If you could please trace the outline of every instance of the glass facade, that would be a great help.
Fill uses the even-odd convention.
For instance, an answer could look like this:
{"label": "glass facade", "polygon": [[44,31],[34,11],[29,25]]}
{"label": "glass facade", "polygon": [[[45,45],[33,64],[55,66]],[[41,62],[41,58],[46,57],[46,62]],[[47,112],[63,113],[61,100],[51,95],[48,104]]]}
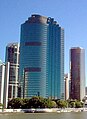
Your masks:
{"label": "glass facade", "polygon": [[64,98],[64,30],[55,22],[53,18],[48,18],[43,16],[37,15],[32,15],[25,23],[21,25],[21,31],[20,50],[20,74],[21,92],[21,96],[25,98],[35,96],[39,96],[55,98]]}
{"label": "glass facade", "polygon": [[76,48],[72,48],[70,51],[70,58],[71,64],[70,68],[71,74],[71,98],[74,99],[82,100],[84,98],[85,94],[85,50],[81,48],[77,47]]}
{"label": "glass facade", "polygon": [[9,85],[8,96],[9,100],[11,98],[16,98],[18,94],[18,85],[19,81],[18,83],[19,75],[19,44],[17,43],[11,43],[7,45],[6,50],[6,60],[5,58],[6,62],[9,62],[10,63],[9,76]]}
{"label": "glass facade", "polygon": [[49,23],[48,30],[48,35],[49,33],[48,37],[49,35],[48,40],[48,56],[47,54],[48,60],[48,69],[47,67],[48,71],[48,93],[50,94],[48,94],[51,98],[55,98],[64,99],[64,30],[55,22],[53,18],[48,18],[48,25]]}

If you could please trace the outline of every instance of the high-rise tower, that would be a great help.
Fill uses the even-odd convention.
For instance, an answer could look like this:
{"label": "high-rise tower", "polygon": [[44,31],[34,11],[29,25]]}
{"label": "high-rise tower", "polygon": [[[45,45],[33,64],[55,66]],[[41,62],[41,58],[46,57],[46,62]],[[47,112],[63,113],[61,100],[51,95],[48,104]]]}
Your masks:
{"label": "high-rise tower", "polygon": [[56,98],[64,98],[64,31],[54,19],[49,17],[48,18],[43,16],[37,15],[36,14],[29,17],[29,18],[25,23],[21,25],[21,29],[20,48],[20,79],[22,92],[21,90],[21,96],[27,98],[27,97],[31,97],[36,95],[45,97]]}
{"label": "high-rise tower", "polygon": [[11,43],[7,45],[6,50],[6,57],[5,61],[10,63],[9,74],[9,83],[8,94],[8,98],[12,98],[10,99],[15,98],[16,98],[18,93],[18,85],[19,71],[19,44],[17,43]]}
{"label": "high-rise tower", "polygon": [[76,99],[81,100],[84,98],[85,94],[85,50],[82,48],[78,47],[74,47],[70,49],[70,72],[71,76],[70,74],[71,80],[71,92],[70,96],[72,99]]}

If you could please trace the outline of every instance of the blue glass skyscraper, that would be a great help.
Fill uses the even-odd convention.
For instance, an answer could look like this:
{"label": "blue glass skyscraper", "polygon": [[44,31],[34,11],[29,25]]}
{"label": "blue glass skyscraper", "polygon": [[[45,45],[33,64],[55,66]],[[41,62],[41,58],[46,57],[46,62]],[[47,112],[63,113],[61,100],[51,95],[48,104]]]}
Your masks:
{"label": "blue glass skyscraper", "polygon": [[34,14],[36,15],[32,15],[25,23],[21,25],[21,29],[20,48],[20,74],[21,92],[21,96],[25,98],[35,96],[40,96],[54,98],[64,98],[64,31],[54,19],[49,17],[48,18],[43,16],[38,15]]}

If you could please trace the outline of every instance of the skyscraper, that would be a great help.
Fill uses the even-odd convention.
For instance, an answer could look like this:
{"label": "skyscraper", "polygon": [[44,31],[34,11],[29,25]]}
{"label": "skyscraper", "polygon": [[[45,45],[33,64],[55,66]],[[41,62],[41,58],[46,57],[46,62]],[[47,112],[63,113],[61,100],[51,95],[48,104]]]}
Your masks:
{"label": "skyscraper", "polygon": [[36,14],[29,17],[27,21],[21,25],[21,29],[20,48],[20,73],[21,91],[21,96],[26,98],[29,97],[36,96],[36,95],[45,97],[56,98],[64,98],[64,31],[54,19],[49,17],[48,18],[43,16],[37,15]]}
{"label": "skyscraper", "polygon": [[78,47],[74,47],[70,49],[70,71],[71,77],[70,75],[71,79],[71,98],[74,99],[82,100],[84,98],[85,94],[85,50],[82,48]]}
{"label": "skyscraper", "polygon": [[5,61],[10,63],[9,74],[9,82],[8,97],[9,99],[12,98],[10,99],[15,98],[16,98],[18,93],[18,85],[19,71],[19,44],[17,43],[11,43],[7,45],[6,50],[6,57]]}

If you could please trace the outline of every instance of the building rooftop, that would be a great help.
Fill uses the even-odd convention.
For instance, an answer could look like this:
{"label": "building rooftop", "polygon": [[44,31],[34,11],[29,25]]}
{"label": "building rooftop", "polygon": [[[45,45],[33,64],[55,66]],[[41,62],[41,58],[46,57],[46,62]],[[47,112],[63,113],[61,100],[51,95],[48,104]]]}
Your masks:
{"label": "building rooftop", "polygon": [[71,47],[71,49],[83,49],[85,48],[79,47]]}
{"label": "building rooftop", "polygon": [[15,46],[13,45],[18,45],[18,43],[16,42],[14,43],[10,43],[6,46],[8,47]]}
{"label": "building rooftop", "polygon": [[56,23],[58,22],[54,20],[54,18],[44,16],[37,14],[32,14],[31,17],[27,18],[29,19],[24,22],[27,23],[37,23],[48,24],[50,23],[58,25],[60,24]]}

